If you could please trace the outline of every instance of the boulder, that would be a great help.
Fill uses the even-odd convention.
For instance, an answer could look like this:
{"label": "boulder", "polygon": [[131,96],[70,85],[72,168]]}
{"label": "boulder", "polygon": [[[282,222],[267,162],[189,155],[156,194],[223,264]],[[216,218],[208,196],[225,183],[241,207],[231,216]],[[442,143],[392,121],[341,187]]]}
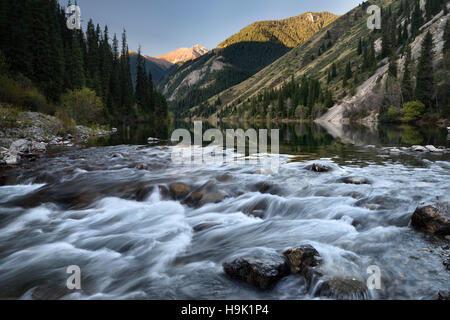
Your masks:
{"label": "boulder", "polygon": [[175,200],[178,200],[185,197],[190,193],[191,189],[189,186],[183,183],[174,183],[170,185],[169,184],[169,189],[172,196]]}
{"label": "boulder", "polygon": [[262,254],[263,255],[258,254],[255,256],[249,256],[241,257],[230,262],[225,262],[223,265],[224,272],[232,278],[249,284],[261,290],[266,290],[272,288],[278,280],[285,276],[289,275],[289,268],[287,263],[283,256],[272,254],[268,255]]}
{"label": "boulder", "polygon": [[310,245],[304,245],[298,247],[286,250],[283,254],[286,258],[288,262],[290,267],[291,273],[296,274],[301,273],[305,268],[310,267],[314,267],[322,263],[320,255],[316,249]]}
{"label": "boulder", "polygon": [[445,151],[445,150],[434,147],[436,146],[431,145],[427,145],[425,148],[429,151],[435,153],[440,153]]}
{"label": "boulder", "polygon": [[347,184],[353,184],[358,185],[367,184],[371,184],[371,183],[367,178],[363,177],[355,176],[351,176],[353,177],[345,177],[339,180],[341,182]]}
{"label": "boulder", "polygon": [[315,163],[311,165],[306,167],[306,169],[315,172],[320,172],[318,173],[328,172],[332,169],[324,165]]}
{"label": "boulder", "polygon": [[24,139],[20,139],[13,142],[10,147],[9,152],[12,155],[18,155],[26,153],[30,153],[32,147],[32,143],[29,141]]}
{"label": "boulder", "polygon": [[31,150],[29,150],[33,153],[45,153],[46,151],[46,144],[43,142],[39,142],[33,141],[31,146]]}
{"label": "boulder", "polygon": [[20,155],[16,154],[9,154],[3,159],[7,165],[18,165],[21,159]]}
{"label": "boulder", "polygon": [[335,278],[331,279],[327,279],[319,281],[318,285],[314,288],[314,296],[319,297],[326,297],[334,299],[341,300],[357,299],[359,300],[367,298],[368,293],[368,289],[366,285],[362,282],[358,280],[354,279],[346,279]]}
{"label": "boulder", "polygon": [[417,146],[412,146],[411,149],[416,152],[428,152],[428,149],[422,146],[416,145]]}
{"label": "boulder", "polygon": [[202,197],[199,203],[201,207],[207,204],[215,203],[219,203],[226,199],[227,197],[227,195],[221,192],[209,192],[202,196]]}
{"label": "boulder", "polygon": [[415,211],[411,219],[412,226],[419,230],[434,234],[441,235],[450,235],[450,222],[449,217],[450,215],[448,209],[444,208],[440,206],[432,206],[429,205],[425,206],[419,206]]}

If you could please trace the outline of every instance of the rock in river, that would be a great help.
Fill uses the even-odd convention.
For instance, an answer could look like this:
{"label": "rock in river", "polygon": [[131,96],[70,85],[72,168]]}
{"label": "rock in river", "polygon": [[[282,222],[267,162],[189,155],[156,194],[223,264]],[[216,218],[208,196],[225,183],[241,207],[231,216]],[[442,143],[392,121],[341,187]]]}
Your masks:
{"label": "rock in river", "polygon": [[169,186],[169,187],[171,194],[175,200],[178,200],[185,197],[190,193],[191,189],[189,186],[183,183],[174,183]]}
{"label": "rock in river", "polygon": [[310,245],[305,245],[286,250],[283,254],[287,258],[292,273],[296,274],[301,272],[307,267],[315,267],[321,263],[321,259],[320,255],[316,249]]}
{"label": "rock in river", "polygon": [[367,184],[371,184],[371,183],[367,178],[363,177],[355,176],[351,176],[353,177],[347,177],[340,179],[340,182],[347,184],[353,184],[358,185]]}
{"label": "rock in river", "polygon": [[438,206],[419,206],[414,213],[411,219],[412,226],[419,230],[435,234],[442,235],[450,235],[450,219],[449,221],[450,214],[448,208],[444,208],[444,206],[436,205]]}
{"label": "rock in river", "polygon": [[241,257],[230,262],[225,262],[223,266],[225,273],[234,279],[242,281],[252,285],[259,289],[264,290],[272,288],[280,278],[289,275],[289,268],[287,263],[283,256],[276,254],[266,254],[257,254],[253,256],[247,256]]}
{"label": "rock in river", "polygon": [[315,163],[311,165],[306,167],[306,169],[315,172],[320,172],[318,173],[328,172],[332,169],[324,165],[320,164],[317,164]]}
{"label": "rock in river", "polygon": [[320,280],[318,284],[314,290],[314,295],[318,297],[326,297],[334,299],[343,300],[351,300],[349,299],[359,300],[367,298],[368,294],[368,289],[366,285],[362,282],[358,280],[354,279],[346,279],[335,278],[331,279]]}

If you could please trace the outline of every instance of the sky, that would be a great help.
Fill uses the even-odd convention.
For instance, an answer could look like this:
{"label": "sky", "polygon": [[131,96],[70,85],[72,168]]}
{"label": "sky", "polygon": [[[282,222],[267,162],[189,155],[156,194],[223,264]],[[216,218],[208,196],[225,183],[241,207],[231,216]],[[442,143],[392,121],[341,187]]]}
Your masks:
{"label": "sky", "polygon": [[[84,29],[90,18],[101,26],[108,25],[110,36],[117,32],[119,40],[123,29],[127,31],[128,42],[130,50],[136,51],[140,45],[142,53],[151,56],[159,56],[175,50],[181,47],[190,47],[199,44],[211,49],[215,48],[220,43],[246,26],[256,21],[264,20],[281,19],[301,14],[310,11],[314,12],[327,11],[337,14],[343,14],[359,4],[363,0],[220,0],[128,0],[124,1],[116,0],[78,0]],[[58,0],[63,6],[67,6],[67,0]]]}

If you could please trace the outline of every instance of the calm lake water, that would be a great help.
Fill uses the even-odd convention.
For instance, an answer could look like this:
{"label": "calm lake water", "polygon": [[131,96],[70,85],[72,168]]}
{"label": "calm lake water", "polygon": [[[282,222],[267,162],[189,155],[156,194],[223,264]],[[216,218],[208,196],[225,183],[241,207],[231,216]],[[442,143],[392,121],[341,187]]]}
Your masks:
{"label": "calm lake water", "polygon": [[[308,287],[302,277],[292,275],[282,279],[272,290],[260,291],[231,279],[224,274],[222,264],[235,258],[260,252],[279,254],[285,249],[304,244],[313,245],[323,258],[321,271],[328,279],[354,279],[366,283],[368,266],[375,265],[381,269],[382,289],[363,293],[349,293],[348,298],[364,299],[435,299],[439,290],[449,290],[450,272],[442,265],[448,240],[431,238],[409,227],[410,218],[417,206],[424,202],[450,203],[450,153],[416,153],[407,147],[418,144],[450,147],[446,129],[431,128],[419,129],[407,126],[380,126],[378,130],[361,127],[336,128],[304,123],[272,125],[273,129],[280,129],[280,168],[278,172],[263,172],[255,165],[236,162],[196,166],[172,163],[171,156],[174,147],[168,142],[169,134],[143,126],[119,129],[119,134],[90,142],[88,148],[52,151],[47,157],[0,172],[6,185],[0,187],[0,298],[45,299],[310,299],[330,297],[316,297],[314,286]],[[175,200],[167,195],[166,188],[175,182],[187,184],[192,192],[206,187],[211,194],[221,194],[220,201],[192,206],[182,198]],[[65,268],[71,265],[79,266],[82,273],[82,290],[69,292],[65,286],[68,275]],[[265,125],[234,125],[220,124],[219,129],[236,128],[272,129]],[[370,184],[358,185],[342,183],[344,177],[364,177]],[[317,173],[306,169],[313,163],[320,163],[331,168],[329,172]],[[190,123],[175,123],[172,128],[193,129]],[[158,145],[147,145],[149,136],[163,139]],[[251,215],[256,210],[264,214],[258,216]],[[400,152],[391,152],[392,147],[400,148]],[[204,130],[214,127],[204,123]]]}

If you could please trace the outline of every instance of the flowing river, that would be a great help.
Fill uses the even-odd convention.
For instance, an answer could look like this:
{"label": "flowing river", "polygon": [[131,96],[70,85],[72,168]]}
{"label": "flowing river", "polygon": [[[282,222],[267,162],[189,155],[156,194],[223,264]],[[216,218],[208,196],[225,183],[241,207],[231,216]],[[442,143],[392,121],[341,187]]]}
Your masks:
{"label": "flowing river", "polygon": [[[279,252],[300,245],[309,244],[315,247],[323,259],[322,272],[331,277],[356,279],[366,283],[368,266],[379,266],[381,273],[382,288],[354,298],[379,299],[435,299],[438,291],[450,289],[450,273],[443,264],[444,247],[449,245],[448,238],[432,238],[410,227],[411,215],[419,204],[426,202],[450,204],[450,153],[417,153],[407,148],[414,144],[450,147],[446,129],[422,132],[413,128],[383,128],[373,132],[362,128],[333,133],[315,125],[289,124],[281,127],[280,166],[278,173],[260,171],[257,165],[235,162],[198,166],[172,163],[171,156],[174,147],[165,142],[157,145],[147,145],[145,131],[133,136],[133,132],[92,142],[90,147],[82,149],[54,150],[44,157],[16,168],[0,169],[3,184],[0,188],[0,298],[19,299],[316,299],[315,295],[301,276],[291,275],[280,280],[273,289],[261,291],[231,279],[224,273],[222,263],[256,250]],[[167,190],[172,183],[184,183],[193,191],[205,185],[220,200],[196,205],[169,197]],[[66,290],[67,266],[80,266],[82,290]],[[343,184],[343,177],[367,178],[370,184]],[[318,173],[306,169],[313,163],[327,165],[331,171]],[[401,152],[391,152],[389,147],[398,147]]]}

